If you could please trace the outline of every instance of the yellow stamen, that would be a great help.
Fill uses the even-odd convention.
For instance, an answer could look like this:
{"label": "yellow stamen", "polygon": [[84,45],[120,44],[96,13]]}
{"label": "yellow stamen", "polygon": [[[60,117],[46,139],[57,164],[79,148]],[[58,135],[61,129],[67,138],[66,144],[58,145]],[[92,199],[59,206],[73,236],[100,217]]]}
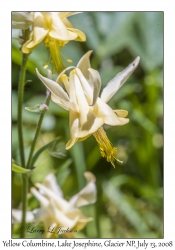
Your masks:
{"label": "yellow stamen", "polygon": [[114,165],[115,160],[121,163],[123,162],[117,159],[117,148],[113,147],[107,136],[105,131],[104,131],[103,127],[100,127],[93,135],[95,138],[99,145],[100,150],[102,157],[105,157],[109,163],[110,161],[113,166],[115,169],[115,163]]}
{"label": "yellow stamen", "polygon": [[54,67],[54,69],[56,69],[52,71],[55,71],[56,70],[58,73],[63,72],[61,71],[65,69],[65,67],[62,61],[61,56],[60,50],[60,46],[59,42],[52,38],[48,36],[47,36],[44,41],[45,42],[45,46],[49,48],[51,56],[51,62],[53,63]]}

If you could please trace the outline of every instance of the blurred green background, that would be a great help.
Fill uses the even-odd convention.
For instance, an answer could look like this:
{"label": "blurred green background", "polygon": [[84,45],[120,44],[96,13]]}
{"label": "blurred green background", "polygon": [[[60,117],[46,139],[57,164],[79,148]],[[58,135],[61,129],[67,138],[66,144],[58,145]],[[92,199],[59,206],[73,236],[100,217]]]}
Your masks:
{"label": "blurred green background", "polygon": [[[64,56],[73,60],[72,64],[76,65],[81,56],[89,50],[93,50],[91,61],[92,68],[97,69],[101,76],[103,88],[116,74],[127,66],[137,55],[141,58],[139,66],[124,85],[110,101],[109,105],[114,109],[128,109],[130,122],[126,125],[119,127],[113,127],[105,126],[105,130],[110,140],[118,150],[118,159],[123,160],[123,164],[117,164],[115,169],[105,159],[101,157],[97,142],[93,136],[82,142],[78,143],[69,151],[65,151],[65,145],[69,138],[69,127],[68,112],[51,101],[48,111],[45,115],[40,136],[37,143],[36,150],[58,137],[39,157],[35,164],[35,170],[31,173],[30,186],[37,182],[41,182],[48,173],[54,172],[67,200],[85,185],[83,174],[86,170],[93,172],[97,179],[97,204],[87,206],[82,209],[85,215],[93,217],[94,221],[87,224],[86,228],[74,236],[78,238],[163,238],[163,232],[163,69],[163,12],[84,12],[68,18],[75,26],[86,34],[87,39],[86,43],[72,42],[68,43],[61,51]],[[30,54],[28,62],[24,98],[23,117],[23,124],[25,153],[27,158],[39,115],[35,113],[31,113],[24,108],[34,106],[39,103],[44,103],[46,90],[44,86],[36,76],[34,69],[37,67],[42,74],[47,75],[47,71],[43,69],[43,64],[48,61],[49,55],[42,43]],[[18,82],[21,59],[20,45],[17,40],[12,40],[12,156],[16,163],[20,164],[18,145],[17,126],[17,106]],[[21,192],[21,174],[12,173],[12,208],[20,208]],[[28,211],[40,206],[38,201],[30,194]],[[19,237],[18,228],[14,225],[13,232],[13,237]],[[19,36],[20,30],[13,30],[13,36]],[[28,234],[27,237],[40,238],[40,235]]]}

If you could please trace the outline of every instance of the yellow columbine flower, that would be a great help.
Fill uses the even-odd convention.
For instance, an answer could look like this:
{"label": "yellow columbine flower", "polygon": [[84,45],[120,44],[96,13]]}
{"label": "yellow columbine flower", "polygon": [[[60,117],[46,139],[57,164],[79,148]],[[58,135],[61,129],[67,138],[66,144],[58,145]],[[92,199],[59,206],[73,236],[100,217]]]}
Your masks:
{"label": "yellow columbine flower", "polygon": [[[40,203],[40,207],[32,211],[26,211],[26,223],[33,223],[33,225],[43,222],[44,224],[45,238],[57,238],[60,234],[64,234],[65,237],[72,237],[74,236],[72,232],[75,230],[80,231],[85,227],[87,223],[93,220],[93,218],[85,216],[79,209],[79,207],[85,206],[90,204],[94,204],[96,201],[97,192],[95,183],[96,179],[94,175],[90,172],[85,172],[84,174],[87,183],[86,186],[68,200],[68,201],[64,199],[63,193],[60,187],[57,182],[55,175],[51,173],[52,174],[47,175],[42,184],[37,182],[34,187],[31,188],[31,192],[37,199]],[[12,209],[12,220],[13,224],[17,223],[21,223],[22,215],[22,211],[18,209]],[[69,231],[66,233],[67,229]]]}
{"label": "yellow columbine flower", "polygon": [[[70,73],[69,77],[65,76],[65,71],[73,67],[66,68],[59,76],[55,82],[42,76],[36,68],[36,73],[40,79],[51,92],[52,100],[60,106],[69,111],[70,127],[70,134],[71,138],[66,145],[66,149],[70,149],[76,142],[81,141],[92,135],[93,135],[98,142],[102,157],[105,157],[115,168],[114,162],[116,160],[120,162],[117,158],[117,148],[113,147],[106,134],[102,126],[105,124],[113,126],[120,126],[129,122],[129,118],[124,118],[127,116],[128,112],[124,110],[112,110],[107,103],[129,77],[136,68],[139,62],[140,58],[138,57],[126,68],[112,79],[103,90],[100,97],[98,97],[101,86],[101,79],[98,71],[91,68],[89,58],[92,51],[89,51],[82,57],[77,66]],[[64,83],[66,91],[61,87],[61,83]]]}
{"label": "yellow columbine flower", "polygon": [[64,68],[64,66],[61,59],[60,51],[60,47],[64,47],[64,45],[73,40],[78,41],[82,41],[82,42],[86,40],[85,34],[79,30],[74,28],[72,24],[68,21],[67,17],[76,14],[78,14],[74,12],[34,12],[33,15],[33,29],[30,36],[30,39],[23,45],[22,50],[23,53],[30,53],[40,42],[44,41],[46,47],[48,47],[50,51],[51,56],[51,60],[54,66],[58,73],[60,73]]}
{"label": "yellow columbine flower", "polygon": [[[32,212],[34,216],[36,222],[43,222],[45,229],[47,233],[45,236],[47,238],[54,237],[56,233],[56,235],[63,234],[68,230],[75,230],[80,231],[85,227],[87,223],[93,220],[90,216],[89,218],[85,217],[83,213],[77,208],[88,205],[96,202],[96,183],[95,185],[96,180],[95,176],[90,172],[85,172],[84,175],[87,181],[87,185],[79,192],[75,195],[68,201],[63,198],[63,194],[61,189],[57,183],[56,178],[53,174],[49,174],[44,180],[43,184],[38,183],[34,185],[39,189],[32,187],[30,192],[37,198],[40,203],[41,208],[36,209]],[[66,234],[69,235],[69,232]]]}

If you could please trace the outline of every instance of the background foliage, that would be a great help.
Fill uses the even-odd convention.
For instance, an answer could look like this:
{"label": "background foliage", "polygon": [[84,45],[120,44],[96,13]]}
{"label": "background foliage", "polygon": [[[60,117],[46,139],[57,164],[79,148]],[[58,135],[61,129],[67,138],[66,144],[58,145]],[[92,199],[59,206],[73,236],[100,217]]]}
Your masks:
{"label": "background foliage", "polygon": [[[81,56],[89,50],[93,50],[91,61],[92,68],[97,69],[100,73],[103,86],[120,71],[124,68],[137,56],[141,57],[140,64],[134,73],[109,103],[113,109],[126,109],[129,113],[130,124],[119,127],[104,127],[111,142],[118,148],[118,159],[123,160],[123,164],[117,164],[115,169],[105,159],[100,156],[98,145],[93,136],[82,142],[78,143],[69,151],[65,151],[65,144],[69,138],[69,130],[68,113],[51,101],[48,111],[45,116],[42,127],[42,131],[37,143],[37,150],[59,136],[38,158],[34,165],[36,169],[31,173],[30,186],[37,182],[41,182],[48,173],[54,172],[67,200],[85,185],[83,174],[86,170],[93,172],[97,179],[97,186],[98,194],[96,204],[82,208],[85,215],[94,217],[94,221],[87,224],[86,228],[74,236],[78,238],[163,238],[163,232],[163,70],[163,12],[85,12],[69,18],[74,26],[86,33],[87,39],[86,43],[71,42],[61,51],[64,56],[73,60],[73,65],[76,65]],[[38,118],[38,114],[28,112],[25,107],[32,107],[39,103],[44,103],[46,89],[36,76],[34,70],[36,66],[42,74],[48,74],[41,64],[48,61],[49,56],[42,43],[29,56],[24,97],[23,120],[25,154],[28,155]],[[16,163],[20,163],[18,147],[17,126],[17,90],[21,57],[19,41],[13,40],[12,45],[12,143],[12,156]],[[21,175],[17,173],[12,173],[12,208],[20,208],[21,192]],[[40,203],[30,194],[28,211],[36,208]],[[13,230],[13,237],[19,237],[16,225]],[[41,238],[41,235],[28,234],[27,237]],[[13,36],[19,36],[19,31],[14,29]]]}

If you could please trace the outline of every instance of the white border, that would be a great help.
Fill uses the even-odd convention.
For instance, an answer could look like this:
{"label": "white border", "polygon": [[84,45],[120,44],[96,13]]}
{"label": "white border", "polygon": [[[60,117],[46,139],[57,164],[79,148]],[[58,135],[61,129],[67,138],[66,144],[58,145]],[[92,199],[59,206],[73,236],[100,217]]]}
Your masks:
{"label": "white border", "polygon": [[[0,151],[1,158],[0,159],[1,164],[0,185],[1,198],[0,213],[0,243],[2,246],[2,239],[7,240],[11,239],[11,219],[9,215],[11,214],[11,175],[10,171],[11,161],[10,159],[11,155],[11,11],[45,10],[46,11],[58,9],[58,10],[101,11],[164,11],[165,30],[164,35],[164,54],[165,64],[164,95],[164,122],[165,126],[164,137],[164,170],[165,174],[164,181],[164,206],[165,210],[164,217],[164,242],[171,240],[173,240],[175,233],[174,227],[175,221],[175,205],[173,192],[174,188],[174,180],[175,176],[174,165],[175,160],[174,143],[175,138],[174,133],[175,124],[174,99],[175,86],[173,73],[175,72],[174,47],[175,42],[174,29],[175,20],[173,0],[165,1],[154,1],[150,0],[144,1],[129,1],[115,1],[111,0],[105,1],[94,1],[70,0],[58,1],[54,0],[44,1],[9,1],[7,0],[1,3],[0,28],[1,33],[0,44],[0,69],[1,73],[0,90]],[[148,242],[159,242],[163,240],[145,240]],[[86,240],[76,240],[84,242]],[[125,240],[118,240],[122,242]],[[24,249],[19,247],[18,249]],[[33,240],[34,242],[38,240]]]}

